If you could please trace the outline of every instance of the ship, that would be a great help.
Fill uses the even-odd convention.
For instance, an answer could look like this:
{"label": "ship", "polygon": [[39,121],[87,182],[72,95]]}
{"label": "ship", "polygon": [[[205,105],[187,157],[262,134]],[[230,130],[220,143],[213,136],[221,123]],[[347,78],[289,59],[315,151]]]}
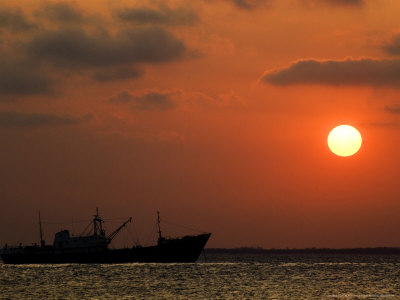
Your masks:
{"label": "ship", "polygon": [[90,234],[81,236],[71,236],[69,230],[62,230],[56,233],[54,237],[54,241],[52,245],[47,245],[43,239],[41,218],[39,213],[40,244],[36,244],[24,246],[21,244],[15,247],[11,247],[6,244],[1,252],[1,258],[5,264],[61,264],[78,263],[85,264],[136,263],[192,263],[197,261],[212,233],[205,233],[174,238],[163,237],[160,225],[160,215],[157,211],[158,237],[157,244],[150,246],[145,246],[135,245],[130,248],[113,249],[109,247],[110,243],[127,224],[133,222],[131,217],[124,222],[117,228],[108,235],[103,228],[104,221],[100,216],[96,208],[96,213],[93,217],[92,224],[93,228]]}

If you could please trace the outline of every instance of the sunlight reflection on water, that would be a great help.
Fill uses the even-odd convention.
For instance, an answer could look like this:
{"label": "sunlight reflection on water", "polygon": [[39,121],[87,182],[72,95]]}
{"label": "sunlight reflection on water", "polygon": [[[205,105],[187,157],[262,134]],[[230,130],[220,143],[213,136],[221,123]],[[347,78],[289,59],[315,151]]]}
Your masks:
{"label": "sunlight reflection on water", "polygon": [[245,298],[268,299],[394,299],[400,298],[400,256],[300,255],[257,255],[249,256],[209,255],[206,263],[201,261],[194,264],[152,264],[82,265],[76,264],[54,265],[5,265],[0,263],[0,299],[7,299],[155,299],[176,298],[185,299],[241,299]]}

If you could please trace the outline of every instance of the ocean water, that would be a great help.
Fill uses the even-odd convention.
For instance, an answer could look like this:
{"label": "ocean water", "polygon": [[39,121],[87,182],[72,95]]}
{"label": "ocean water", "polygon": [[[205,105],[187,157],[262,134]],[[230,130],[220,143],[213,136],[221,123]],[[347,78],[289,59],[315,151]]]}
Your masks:
{"label": "ocean water", "polygon": [[7,265],[0,263],[0,299],[400,299],[400,256],[380,255],[319,255],[315,254],[301,255],[222,255],[213,254],[201,259],[195,264],[145,264],[137,263],[108,265],[104,264],[86,265],[73,264],[55,265]]}

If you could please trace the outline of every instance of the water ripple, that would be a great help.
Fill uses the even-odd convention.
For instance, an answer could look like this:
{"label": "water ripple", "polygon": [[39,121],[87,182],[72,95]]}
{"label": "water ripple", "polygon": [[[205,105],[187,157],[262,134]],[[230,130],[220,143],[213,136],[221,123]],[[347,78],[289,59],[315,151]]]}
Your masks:
{"label": "water ripple", "polygon": [[130,264],[104,265],[100,264],[88,265],[71,264],[59,265],[8,265],[0,264],[0,299],[6,299],[396,299],[400,297],[400,256],[357,256],[339,255],[335,256],[319,255],[283,255],[253,256],[249,259],[230,256],[213,255],[208,257],[208,262],[201,262],[193,264]]}

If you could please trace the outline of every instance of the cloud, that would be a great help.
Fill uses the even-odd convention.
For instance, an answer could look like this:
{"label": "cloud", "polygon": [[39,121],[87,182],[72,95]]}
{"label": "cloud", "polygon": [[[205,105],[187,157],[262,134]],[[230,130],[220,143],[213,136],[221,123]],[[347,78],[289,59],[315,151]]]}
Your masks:
{"label": "cloud", "polygon": [[0,28],[4,28],[15,32],[21,31],[25,31],[33,29],[37,27],[36,25],[28,21],[26,17],[22,12],[20,9],[16,9],[4,8],[0,10]]}
{"label": "cloud", "polygon": [[127,22],[138,25],[144,24],[159,25],[192,25],[196,22],[198,18],[196,14],[192,11],[180,8],[175,9],[171,9],[166,6],[161,6],[157,9],[147,8],[127,8],[120,10],[116,12],[116,16],[119,20]]}
{"label": "cloud", "polygon": [[[18,41],[11,35],[5,35],[7,46],[0,48],[0,89],[1,101],[14,100],[18,97],[42,94],[50,94],[54,92],[55,83],[61,87],[66,74],[70,75],[74,72],[84,76],[88,76],[99,82],[106,82],[139,78],[144,74],[143,65],[163,63],[184,59],[187,55],[188,51],[184,42],[162,27],[137,27],[116,31],[112,34],[105,30],[98,24],[100,29],[94,32],[85,27],[72,27],[62,23],[58,29],[46,29],[38,27],[27,35],[18,35]],[[69,4],[63,2],[59,3],[54,2],[45,6],[46,9],[41,12],[41,17],[59,18],[63,23],[81,20],[82,16],[79,11]],[[22,11],[0,10],[0,27],[11,26],[16,30],[26,30],[32,26],[24,21]],[[12,31],[8,28],[8,32]]]}
{"label": "cloud", "polygon": [[339,7],[360,7],[364,6],[365,2],[365,0],[302,0],[303,4],[307,6],[314,6],[327,5]]}
{"label": "cloud", "polygon": [[[14,95],[20,96],[24,95],[47,94],[51,93],[53,89],[53,80],[43,73],[38,65],[29,62],[2,57],[4,58],[0,60],[0,94],[7,95]],[[0,97],[3,101],[8,99]]]}
{"label": "cloud", "polygon": [[103,82],[113,81],[118,80],[122,80],[133,79],[142,76],[144,73],[144,71],[135,68],[122,66],[122,67],[107,69],[94,73],[93,77],[96,81]]}
{"label": "cloud", "polygon": [[399,55],[400,53],[400,35],[398,35],[394,37],[391,42],[384,46],[383,49],[388,53],[392,55]]}
{"label": "cloud", "polygon": [[332,60],[320,61],[311,59],[309,60],[302,60],[294,63],[287,68],[285,68],[265,73],[260,81],[274,85],[283,86],[301,84],[321,84],[341,86],[348,86],[352,85],[365,86],[386,86],[394,88],[400,88],[400,59],[386,60],[363,59],[355,60],[351,59],[343,60]]}
{"label": "cloud", "polygon": [[79,118],[74,117],[66,115],[58,115],[38,113],[24,113],[8,111],[0,111],[0,128],[29,128],[43,126],[73,125],[88,121],[92,119],[92,115],[89,114]]}
{"label": "cloud", "polygon": [[381,122],[377,121],[379,122],[371,122],[362,124],[360,125],[367,126],[382,128],[398,128],[400,125],[398,122]]}
{"label": "cloud", "polygon": [[115,36],[104,34],[100,36],[89,35],[84,31],[80,29],[70,29],[55,31],[48,31],[34,37],[26,49],[27,54],[36,59],[52,63],[56,66],[70,68],[99,67],[112,66],[129,63],[156,63],[165,62],[182,58],[186,52],[186,48],[183,42],[177,39],[170,33],[159,27],[152,27],[150,28],[136,28],[120,32]]}
{"label": "cloud", "polygon": [[63,23],[81,23],[84,19],[83,15],[80,10],[74,7],[70,3],[64,2],[55,2],[53,3],[47,3],[41,10],[36,12],[37,16],[46,18],[52,21]]}
{"label": "cloud", "polygon": [[112,103],[132,105],[137,110],[152,110],[165,111],[179,107],[185,109],[199,108],[203,109],[212,108],[243,107],[245,104],[244,100],[232,91],[222,94],[211,96],[200,92],[192,91],[188,91],[181,89],[170,89],[166,90],[145,90],[132,92],[128,91],[123,91],[108,100]]}
{"label": "cloud", "polygon": [[385,106],[385,111],[392,114],[400,114],[400,104],[391,104],[393,105],[389,105]]}
{"label": "cloud", "polygon": [[322,2],[325,2],[334,5],[351,6],[361,6],[365,4],[365,0],[325,0]]}
{"label": "cloud", "polygon": [[[301,4],[307,7],[317,7],[322,5],[326,6],[326,5],[334,7],[361,7],[365,4],[365,0],[298,0]],[[258,8],[267,7],[271,7],[276,0],[226,0],[234,5],[239,8],[245,10],[253,10]]]}
{"label": "cloud", "polygon": [[261,7],[270,6],[272,1],[273,0],[227,0],[230,2],[240,9],[249,10],[253,10],[259,7]]}
{"label": "cloud", "polygon": [[177,104],[173,98],[174,94],[179,93],[179,91],[147,91],[146,93],[138,95],[134,95],[128,91],[123,91],[116,96],[109,99],[110,102],[115,103],[128,103],[132,104],[135,109],[140,110],[166,110],[171,109],[177,106]]}

